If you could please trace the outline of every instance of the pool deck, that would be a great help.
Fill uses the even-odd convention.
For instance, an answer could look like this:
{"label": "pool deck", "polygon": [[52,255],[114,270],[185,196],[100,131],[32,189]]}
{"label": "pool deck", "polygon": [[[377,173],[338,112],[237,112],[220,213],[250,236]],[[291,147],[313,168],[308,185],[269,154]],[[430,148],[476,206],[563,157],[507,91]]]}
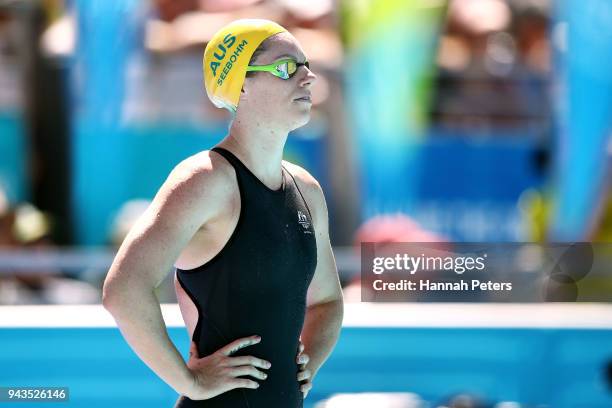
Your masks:
{"label": "pool deck", "polygon": [[[506,304],[429,303],[346,303],[343,327],[403,327],[426,328],[442,327],[449,328],[558,328],[581,329],[612,329],[612,304],[591,303]],[[0,327],[8,328],[43,327],[116,327],[115,320],[101,305],[25,305],[23,306],[0,306]],[[162,304],[162,313],[168,327],[185,327],[177,304]]]}

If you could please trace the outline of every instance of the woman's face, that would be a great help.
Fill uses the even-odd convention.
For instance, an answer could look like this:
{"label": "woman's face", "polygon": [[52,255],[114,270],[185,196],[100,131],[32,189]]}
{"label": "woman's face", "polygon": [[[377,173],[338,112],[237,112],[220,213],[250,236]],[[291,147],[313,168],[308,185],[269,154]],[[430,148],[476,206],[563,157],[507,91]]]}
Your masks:
{"label": "woman's face", "polygon": [[[306,66],[299,66],[296,73],[290,78],[286,80],[279,78],[268,72],[255,72],[245,79],[237,111],[246,110],[268,125],[285,128],[290,131],[302,126],[308,122],[312,103],[310,99],[311,87],[317,78]],[[284,32],[271,37],[266,40],[266,50],[259,54],[252,65],[265,65],[270,64],[280,59],[289,57],[295,59],[299,64],[307,60],[297,41],[291,34]]]}

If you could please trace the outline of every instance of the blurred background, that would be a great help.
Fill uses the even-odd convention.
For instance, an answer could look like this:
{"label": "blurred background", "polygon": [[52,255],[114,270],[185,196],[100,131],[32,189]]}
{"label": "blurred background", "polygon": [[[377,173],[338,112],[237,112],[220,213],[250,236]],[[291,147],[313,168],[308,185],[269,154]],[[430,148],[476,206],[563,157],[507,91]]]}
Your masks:
{"label": "blurred background", "polygon": [[[359,246],[361,242],[419,242],[546,243],[579,241],[612,242],[612,202],[609,189],[612,124],[612,2],[601,0],[199,0],[0,0],[0,305],[99,305],[101,284],[120,243],[175,165],[189,155],[209,148],[226,136],[229,114],[214,107],[206,97],[202,80],[202,54],[207,41],[218,29],[236,18],[268,18],[288,28],[302,45],[319,80],[313,89],[312,120],[288,138],[285,159],[304,166],[321,182],[330,212],[330,231],[347,303],[359,303]],[[433,331],[408,327],[398,335],[381,328],[346,330],[325,372],[338,374],[307,399],[310,407],[378,406],[401,407],[441,406],[456,407],[612,407],[612,325],[597,328],[552,330],[572,338],[566,341],[541,330],[443,329]],[[508,364],[461,354],[464,346],[449,351],[434,370],[425,359],[412,370],[430,370],[431,378],[422,382],[391,380],[409,371],[381,366],[391,355],[373,359],[364,379],[338,384],[343,369],[360,363],[339,359],[367,355],[375,335],[383,347],[392,336],[437,355],[443,336],[474,336],[464,342],[467,348],[497,339],[500,346],[534,351],[542,364],[522,364],[534,354],[521,354]],[[585,295],[597,289],[600,311],[612,321],[612,272],[608,262],[602,262],[582,289]],[[0,381],[28,383],[27,358],[7,360],[0,354]],[[20,340],[29,332],[0,330],[7,345],[28,354]],[[117,332],[107,334],[125,361],[138,365]],[[170,276],[157,290],[161,302],[173,304],[176,300]],[[161,389],[167,387],[139,365],[132,376]],[[480,302],[483,309],[495,299],[464,296],[459,302]],[[167,407],[174,394],[168,388],[154,399]],[[332,392],[383,391],[401,394],[336,395]],[[186,352],[187,339],[176,331],[177,342]],[[569,313],[579,321],[582,313],[577,304]],[[504,342],[509,332],[519,340],[511,346]],[[563,374],[558,384],[541,376]],[[510,387],[507,378],[532,383]],[[128,396],[131,383],[123,381],[123,392]],[[506,381],[490,382],[503,371]],[[107,373],[117,368],[108,362]]]}

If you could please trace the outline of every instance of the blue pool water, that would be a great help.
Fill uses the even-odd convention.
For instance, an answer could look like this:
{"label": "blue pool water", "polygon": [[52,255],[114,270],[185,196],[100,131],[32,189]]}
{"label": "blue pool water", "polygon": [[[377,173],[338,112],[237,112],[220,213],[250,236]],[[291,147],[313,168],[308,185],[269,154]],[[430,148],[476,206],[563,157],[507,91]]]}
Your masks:
{"label": "blue pool water", "polygon": [[[542,404],[555,408],[612,408],[612,392],[606,385],[604,366],[612,357],[612,329],[513,329],[433,328],[363,328],[349,327],[343,329],[336,349],[316,379],[314,388],[307,398],[305,407],[313,407],[315,402],[338,392],[387,391],[412,391],[431,403],[440,402],[445,396],[459,392],[470,392],[487,397],[492,401],[511,400],[534,406]],[[67,386],[70,390],[70,403],[19,404],[20,408],[30,406],[83,408],[106,407],[172,407],[177,396],[173,390],[155,376],[134,354],[116,328],[1,328],[0,333],[0,386]],[[184,328],[173,327],[168,330],[172,339],[184,355],[188,353],[188,338]]]}

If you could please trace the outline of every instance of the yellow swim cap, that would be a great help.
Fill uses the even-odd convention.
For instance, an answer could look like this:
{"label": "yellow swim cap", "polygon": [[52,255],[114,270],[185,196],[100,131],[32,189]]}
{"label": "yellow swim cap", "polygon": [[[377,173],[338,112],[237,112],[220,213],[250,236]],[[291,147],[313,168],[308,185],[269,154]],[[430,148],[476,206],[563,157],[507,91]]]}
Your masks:
{"label": "yellow swim cap", "polygon": [[232,113],[236,111],[248,64],[254,52],[263,41],[273,35],[286,31],[283,27],[271,21],[262,19],[241,19],[228,24],[217,32],[209,42],[204,50],[203,65],[204,81],[207,94],[215,106],[229,109]]}

